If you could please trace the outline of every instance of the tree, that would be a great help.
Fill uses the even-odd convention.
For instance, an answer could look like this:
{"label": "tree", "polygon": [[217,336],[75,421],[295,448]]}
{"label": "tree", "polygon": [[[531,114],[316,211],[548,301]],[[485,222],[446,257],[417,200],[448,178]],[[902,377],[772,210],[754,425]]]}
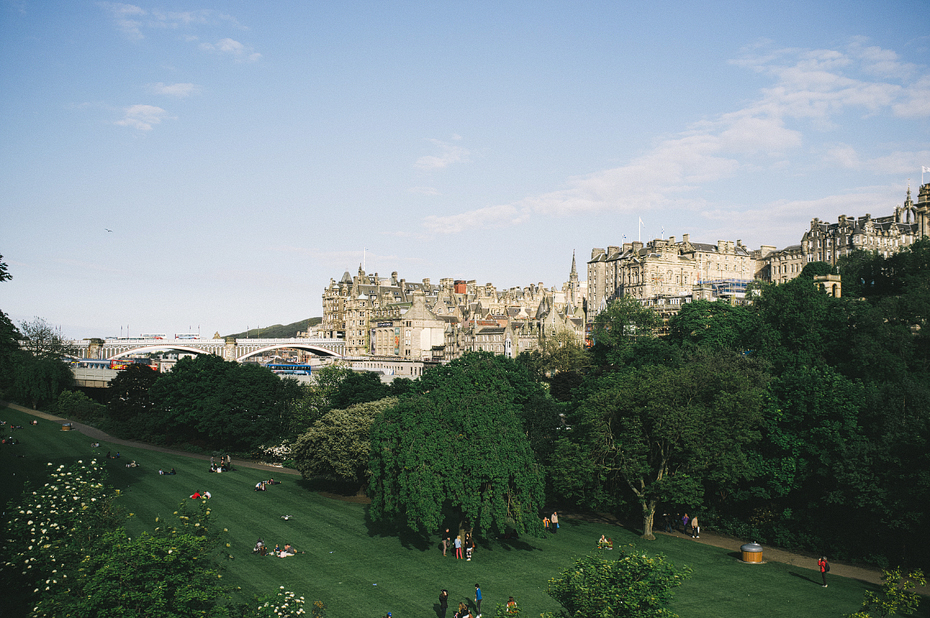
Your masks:
{"label": "tree", "polygon": [[353,372],[350,368],[335,364],[331,364],[314,371],[312,382],[304,386],[300,397],[294,405],[292,433],[298,434],[304,431],[329,410],[333,408],[333,400],[339,389],[340,384]]}
{"label": "tree", "polygon": [[563,606],[559,616],[565,618],[673,618],[677,616],[665,607],[670,603],[674,588],[680,585],[692,573],[690,568],[676,568],[662,555],[651,557],[631,546],[627,548],[619,547],[619,556],[613,560],[589,555],[578,559],[557,577],[549,581],[547,593]]}
{"label": "tree", "polygon": [[0,255],[0,282],[9,281],[12,277],[8,271],[8,267],[6,263],[2,261],[2,255]]}
{"label": "tree", "polygon": [[754,349],[754,338],[761,325],[758,312],[746,306],[736,306],[720,301],[699,300],[682,305],[680,312],[669,321],[669,331],[668,340],[680,346],[689,347],[704,347],[712,349],[725,349],[741,352]]}
{"label": "tree", "polygon": [[14,378],[16,359],[20,353],[19,342],[22,336],[13,323],[5,313],[0,310],[0,394],[13,384]]}
{"label": "tree", "polygon": [[68,366],[58,358],[46,355],[37,356],[26,352],[22,352],[16,355],[16,362],[14,370],[14,381],[11,389],[16,399],[36,409],[54,404],[60,393],[72,387],[74,382],[73,374]]}
{"label": "tree", "polygon": [[22,334],[21,347],[27,352],[36,356],[47,356],[59,358],[73,353],[73,346],[62,336],[60,328],[56,328],[46,322],[43,318],[36,317],[31,321],[25,321],[20,324],[20,330]]}
{"label": "tree", "polygon": [[640,339],[655,338],[655,329],[661,324],[661,319],[655,311],[645,306],[633,296],[623,296],[610,303],[607,308],[596,316],[593,323],[591,336],[594,343],[592,351],[597,365],[601,366],[626,364],[633,343]]}
{"label": "tree", "polygon": [[154,412],[154,405],[150,396],[150,390],[161,375],[147,365],[133,364],[121,371],[110,381],[107,391],[107,413],[110,419],[120,424],[125,424],[138,416],[152,416]]}
{"label": "tree", "polygon": [[898,566],[896,569],[882,571],[882,582],[880,592],[866,591],[861,611],[851,614],[847,614],[847,618],[882,618],[899,614],[911,614],[916,612],[922,596],[913,590],[916,586],[925,586],[927,582],[923,574],[919,569],[906,573]]}
{"label": "tree", "polygon": [[82,392],[78,391],[64,391],[58,396],[56,413],[65,418],[88,422],[94,422],[103,418],[105,414],[106,410],[105,406],[94,401]]}
{"label": "tree", "polygon": [[331,399],[330,404],[332,408],[340,408],[344,409],[356,404],[375,401],[382,399],[390,394],[390,387],[381,382],[379,374],[372,372],[349,371],[339,383]]}
{"label": "tree", "polygon": [[295,380],[279,377],[266,368],[257,365],[228,362],[214,355],[205,354],[192,358],[181,359],[168,374],[163,375],[151,388],[150,393],[158,419],[158,424],[172,439],[204,443],[215,448],[233,450],[247,450],[281,437],[290,425],[291,404],[299,395],[300,390]]}
{"label": "tree", "polygon": [[[373,498],[370,513],[375,521],[402,517],[411,528],[431,531],[439,528],[445,515],[456,516],[461,526],[466,521],[479,531],[505,531],[509,525],[522,532],[539,530],[538,512],[543,503],[543,474],[535,460],[520,420],[520,389],[511,385],[509,371],[518,369],[513,361],[487,353],[472,353],[445,365],[430,370],[421,377],[417,393],[407,395],[377,419],[372,427],[371,480],[369,495]],[[516,382],[524,379],[533,384],[524,372]]]}
{"label": "tree", "polygon": [[297,468],[305,478],[320,476],[334,480],[366,484],[370,474],[369,462],[371,425],[380,414],[397,403],[397,398],[386,398],[378,401],[359,404],[345,409],[330,410],[314,423],[309,430],[298,438],[293,453]]}
{"label": "tree", "polygon": [[609,492],[627,486],[640,506],[643,518],[643,538],[655,539],[652,530],[655,511],[659,502],[701,503],[705,483],[734,484],[750,475],[746,447],[757,439],[765,405],[764,388],[767,377],[753,361],[735,354],[698,355],[681,367],[648,366],[606,376],[580,407],[582,426],[578,428],[596,465],[597,477],[604,479]]}

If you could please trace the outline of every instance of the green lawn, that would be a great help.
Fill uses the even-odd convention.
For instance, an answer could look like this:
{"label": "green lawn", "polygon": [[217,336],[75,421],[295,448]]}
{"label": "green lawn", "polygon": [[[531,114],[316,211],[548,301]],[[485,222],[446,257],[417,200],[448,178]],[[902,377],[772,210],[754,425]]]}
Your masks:
{"label": "green lawn", "polygon": [[[867,584],[834,576],[828,589],[820,587],[817,572],[775,563],[753,566],[740,564],[729,551],[666,536],[648,544],[622,528],[563,519],[561,533],[542,539],[527,538],[512,542],[480,541],[472,563],[440,555],[437,536],[427,540],[411,534],[400,536],[379,529],[368,520],[365,506],[321,497],[294,476],[280,476],[284,483],[262,492],[253,491],[254,484],[268,474],[249,469],[218,475],[209,473],[201,460],[103,444],[101,449],[90,449],[90,439],[77,432],[61,432],[58,424],[42,420],[37,428],[26,425],[32,417],[9,409],[1,409],[0,418],[25,426],[13,434],[22,443],[0,448],[1,496],[4,500],[19,493],[24,478],[44,483],[47,462],[64,463],[121,449],[123,459],[110,461],[110,481],[124,492],[120,503],[135,515],[129,527],[135,532],[154,526],[155,516],[167,516],[196,489],[209,489],[216,522],[227,528],[231,555],[224,578],[247,593],[269,593],[283,586],[312,601],[323,600],[334,618],[377,617],[391,611],[395,617],[435,616],[439,589],[448,588],[451,602],[472,598],[475,583],[480,583],[484,594],[483,614],[492,615],[494,605],[513,594],[529,617],[559,608],[545,593],[546,582],[579,555],[593,549],[594,541],[603,533],[618,543],[634,543],[650,552],[664,552],[675,564],[692,566],[695,575],[677,591],[673,608],[682,618],[730,616],[753,617],[839,616],[857,610]],[[254,556],[250,550],[260,536],[268,544],[289,542],[307,553],[284,559]],[[159,468],[177,468],[177,476],[158,476]],[[143,467],[129,470],[123,464],[135,458]],[[929,616],[926,603],[918,615]]]}

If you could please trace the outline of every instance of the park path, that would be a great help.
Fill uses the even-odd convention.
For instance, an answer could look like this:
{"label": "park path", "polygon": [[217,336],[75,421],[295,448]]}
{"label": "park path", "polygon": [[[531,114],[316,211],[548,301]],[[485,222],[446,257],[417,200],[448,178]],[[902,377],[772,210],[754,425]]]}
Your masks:
{"label": "park path", "polygon": [[[44,419],[61,423],[70,422],[75,429],[93,440],[209,461],[209,456],[196,454],[113,437],[98,429],[75,421],[10,403],[0,401],[1,405]],[[783,563],[817,572],[817,555],[795,552],[763,545],[763,560]],[[881,585],[881,571],[875,568],[841,562],[830,561],[831,567],[830,575],[855,579],[877,585]],[[738,552],[745,541],[703,530],[700,539],[693,539],[680,532],[667,533],[656,531],[654,533],[677,537]],[[272,471],[277,474],[300,475],[298,471],[292,469],[268,465],[245,460],[233,460],[233,464],[238,467]],[[620,525],[619,521],[611,516],[603,516],[604,523]],[[925,596],[930,596],[930,585],[915,589]],[[340,499],[344,498],[320,492],[322,495]],[[573,514],[565,512],[564,516],[571,518]],[[574,515],[590,519],[590,515]]]}

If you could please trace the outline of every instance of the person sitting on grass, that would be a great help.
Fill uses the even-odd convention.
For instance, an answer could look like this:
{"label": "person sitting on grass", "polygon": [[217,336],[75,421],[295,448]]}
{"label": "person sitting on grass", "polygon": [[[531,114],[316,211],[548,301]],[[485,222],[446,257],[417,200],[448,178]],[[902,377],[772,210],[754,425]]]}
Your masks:
{"label": "person sitting on grass", "polygon": [[169,475],[176,475],[176,472],[174,468],[172,467],[170,471],[170,472],[166,473]]}
{"label": "person sitting on grass", "polygon": [[254,492],[255,491],[264,491],[266,490],[264,481],[259,481],[255,486]]}
{"label": "person sitting on grass", "polygon": [[189,497],[192,499],[200,499],[201,497],[201,493],[197,490]]}
{"label": "person sitting on grass", "polygon": [[260,555],[264,555],[265,547],[265,546],[262,539],[258,539],[253,549],[253,553],[259,553]]}

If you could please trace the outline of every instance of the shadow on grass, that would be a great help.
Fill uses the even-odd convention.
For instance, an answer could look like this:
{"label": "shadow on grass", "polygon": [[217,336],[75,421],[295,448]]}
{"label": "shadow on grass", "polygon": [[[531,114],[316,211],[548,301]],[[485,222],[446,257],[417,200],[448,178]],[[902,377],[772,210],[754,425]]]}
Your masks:
{"label": "shadow on grass", "polygon": [[413,549],[424,552],[430,550],[440,548],[439,541],[430,539],[428,535],[420,531],[411,529],[406,523],[398,519],[397,520],[376,522],[371,518],[370,510],[367,506],[364,510],[365,516],[364,521],[369,537],[396,537],[404,548]]}
{"label": "shadow on grass", "polygon": [[821,586],[822,582],[814,579],[806,575],[792,571],[788,571],[789,575],[810,582],[819,586]]}

